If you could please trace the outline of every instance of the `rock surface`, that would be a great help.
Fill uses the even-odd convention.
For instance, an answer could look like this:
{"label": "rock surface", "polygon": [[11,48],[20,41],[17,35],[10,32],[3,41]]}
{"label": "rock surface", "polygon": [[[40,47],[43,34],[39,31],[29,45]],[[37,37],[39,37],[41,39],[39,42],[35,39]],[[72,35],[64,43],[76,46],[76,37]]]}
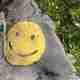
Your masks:
{"label": "rock surface", "polygon": [[[50,45],[49,43],[50,48],[48,49],[50,49],[48,53],[51,53],[52,50],[54,54],[55,53],[54,55],[51,54],[52,55],[46,55],[49,57],[48,60],[48,61],[50,64],[51,65],[47,64],[46,59],[47,61],[46,56],[45,54],[45,59],[42,59],[39,64],[35,64],[31,66],[21,67],[16,66],[12,66],[7,63],[4,58],[4,56],[1,56],[0,61],[0,80],[65,80],[64,76],[68,76],[63,74],[66,73],[69,75],[71,73],[68,73],[69,68],[66,67],[70,67],[69,66],[67,62],[65,64],[64,51],[63,46],[61,44],[59,40],[56,36],[54,33],[54,35],[50,32],[46,32],[49,34],[46,34],[48,40],[51,40],[49,41]],[[6,7],[8,8],[8,14],[7,12],[6,16],[7,14],[6,19],[7,24],[11,25],[18,21],[23,20],[33,20],[33,21],[38,23],[42,25],[43,27],[43,23],[46,27],[45,30],[48,31],[49,29],[53,29],[54,27],[52,26],[54,26],[52,21],[47,15],[41,14],[41,12],[38,8],[38,7],[35,3],[34,1],[30,0],[14,0],[12,4]],[[51,74],[51,71],[48,75],[48,73],[44,73],[44,69],[43,71],[44,67],[42,70],[42,66],[45,66],[46,63],[47,68],[48,66],[50,70],[55,69],[53,74],[52,72]],[[3,50],[0,50],[0,54],[3,54],[2,51]],[[50,37],[50,35],[53,35],[54,38]],[[52,46],[50,42],[54,43],[53,44]],[[58,58],[60,57],[62,58],[63,56],[63,59]],[[60,65],[59,61],[60,62],[62,63]],[[54,67],[50,67],[52,66],[54,65]],[[48,25],[49,27],[49,28],[47,27]],[[54,56],[55,56],[54,59],[53,57]],[[58,72],[59,74],[59,75],[57,74]],[[58,56],[57,58],[56,55]],[[58,60],[60,59],[61,61]],[[55,64],[52,63],[54,62]],[[57,61],[58,63],[56,63]],[[62,69],[61,67],[62,65]],[[65,65],[65,69],[64,67]],[[59,68],[60,66],[60,70]],[[62,54],[59,54],[60,53]],[[51,60],[50,58],[51,57]]]}

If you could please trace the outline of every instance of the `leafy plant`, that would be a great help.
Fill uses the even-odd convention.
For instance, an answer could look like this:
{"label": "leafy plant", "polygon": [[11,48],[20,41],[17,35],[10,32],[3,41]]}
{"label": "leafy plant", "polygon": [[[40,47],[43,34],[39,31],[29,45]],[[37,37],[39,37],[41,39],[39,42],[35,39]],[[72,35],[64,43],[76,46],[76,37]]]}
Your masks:
{"label": "leafy plant", "polygon": [[68,0],[70,1],[66,0],[35,0],[39,6],[39,7],[42,11],[42,13],[48,14],[52,19],[55,23],[56,25],[56,32],[60,39],[64,45],[65,50],[66,54],[71,54],[75,57],[76,61],[73,65],[74,65],[78,73],[80,73],[80,36],[79,38],[80,34],[80,1],[78,0]]}

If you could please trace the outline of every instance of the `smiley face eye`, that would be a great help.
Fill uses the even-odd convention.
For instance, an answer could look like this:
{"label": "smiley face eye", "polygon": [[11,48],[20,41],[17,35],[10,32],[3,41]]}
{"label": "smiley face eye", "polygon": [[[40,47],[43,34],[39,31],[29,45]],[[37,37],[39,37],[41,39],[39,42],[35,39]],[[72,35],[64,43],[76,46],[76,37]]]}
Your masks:
{"label": "smiley face eye", "polygon": [[30,40],[34,40],[35,39],[35,35],[33,33],[30,38],[32,39]]}
{"label": "smiley face eye", "polygon": [[17,38],[20,34],[19,32],[16,32],[16,33]]}

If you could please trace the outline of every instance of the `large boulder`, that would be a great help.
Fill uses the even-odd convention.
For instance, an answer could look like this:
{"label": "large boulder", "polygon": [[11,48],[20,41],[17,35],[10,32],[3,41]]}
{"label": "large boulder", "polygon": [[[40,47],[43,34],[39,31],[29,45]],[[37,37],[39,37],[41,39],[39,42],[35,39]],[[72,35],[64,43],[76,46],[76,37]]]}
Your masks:
{"label": "large boulder", "polygon": [[[13,66],[7,63],[5,60],[4,56],[1,56],[0,61],[0,80],[66,80],[66,79],[68,80],[69,75],[73,72],[70,71],[72,71],[68,62],[66,58],[63,46],[58,38],[55,33],[54,30],[55,29],[53,21],[50,19],[48,15],[45,15],[41,13],[41,11],[33,0],[13,0],[13,2],[11,4],[7,5],[5,5],[6,10],[7,8],[7,12],[6,14],[4,10],[4,14],[6,15],[5,18],[7,26],[7,27],[10,26],[19,21],[25,20],[29,20],[35,22],[40,25],[41,25],[43,29],[44,28],[45,35],[48,37],[46,37],[47,41],[47,47],[46,54],[41,59],[38,63],[36,63],[31,66],[27,66],[23,67]],[[3,53],[0,49],[0,54],[4,55],[3,54]],[[2,2],[5,3],[5,0]],[[9,1],[11,0],[7,0]]]}

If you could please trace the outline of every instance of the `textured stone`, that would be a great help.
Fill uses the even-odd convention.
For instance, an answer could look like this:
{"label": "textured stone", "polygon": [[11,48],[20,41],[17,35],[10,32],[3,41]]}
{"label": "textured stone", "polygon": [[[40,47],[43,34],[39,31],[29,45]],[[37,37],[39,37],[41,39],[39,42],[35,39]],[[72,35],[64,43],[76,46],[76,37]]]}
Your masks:
{"label": "textured stone", "polygon": [[[50,18],[46,15],[42,14],[40,10],[34,1],[30,0],[14,0],[14,2],[10,5],[7,6],[8,10],[8,13],[6,17],[6,21],[7,23],[12,25],[13,24],[18,21],[23,20],[31,20],[41,25],[44,30],[45,35],[47,40],[47,46],[46,46],[47,48],[44,57],[42,57],[40,62],[38,63],[36,63],[31,66],[27,66],[23,67],[13,66],[9,64],[5,61],[5,60],[3,55],[0,59],[0,80],[66,80],[65,77],[66,75],[67,77],[70,73],[70,68],[68,62],[67,62],[64,54],[64,50],[62,45],[53,30],[54,28],[54,24]],[[3,54],[1,50],[0,49],[0,54]]]}

